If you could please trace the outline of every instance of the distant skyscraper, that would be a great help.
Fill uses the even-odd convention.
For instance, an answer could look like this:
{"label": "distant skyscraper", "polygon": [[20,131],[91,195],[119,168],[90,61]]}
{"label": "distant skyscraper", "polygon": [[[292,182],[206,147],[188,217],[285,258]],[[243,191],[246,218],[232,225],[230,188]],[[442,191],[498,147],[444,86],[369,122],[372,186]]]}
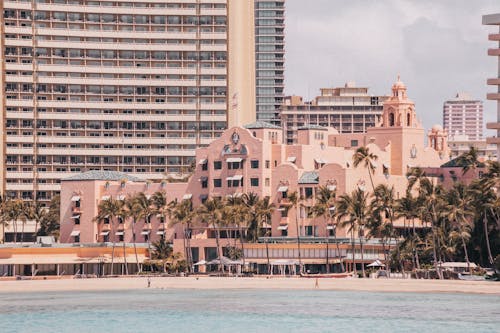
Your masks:
{"label": "distant skyscraper", "polygon": [[272,1],[260,0],[255,0],[255,33],[256,69],[256,119],[276,124],[280,122],[279,115],[284,96],[284,34],[285,0],[276,0]]}
{"label": "distant skyscraper", "polygon": [[450,136],[466,135],[469,141],[482,140],[483,132],[483,102],[479,100],[475,100],[470,97],[470,95],[463,93],[457,93],[456,98],[444,102],[443,109],[443,126]]}
{"label": "distant skyscraper", "polygon": [[487,100],[497,100],[497,122],[488,123],[486,128],[496,130],[497,134],[496,137],[487,138],[487,143],[497,144],[497,155],[500,159],[500,13],[483,16],[482,21],[484,25],[493,25],[497,26],[497,31],[489,35],[489,40],[496,42],[496,48],[488,49],[488,55],[492,56],[497,57],[498,63],[498,68],[497,73],[494,77],[487,80],[488,84],[491,85],[496,86],[496,92],[487,94]]}

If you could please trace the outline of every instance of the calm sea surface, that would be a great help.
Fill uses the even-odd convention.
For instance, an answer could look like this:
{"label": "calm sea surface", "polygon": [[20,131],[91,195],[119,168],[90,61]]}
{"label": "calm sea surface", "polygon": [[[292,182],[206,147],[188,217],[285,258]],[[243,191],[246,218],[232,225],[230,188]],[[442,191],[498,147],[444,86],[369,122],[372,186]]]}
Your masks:
{"label": "calm sea surface", "polygon": [[7,294],[0,294],[0,332],[207,332],[408,332],[500,332],[500,296],[457,294],[349,292],[313,290],[309,291],[229,290],[174,290],[147,289],[139,291],[107,292],[50,292]]}

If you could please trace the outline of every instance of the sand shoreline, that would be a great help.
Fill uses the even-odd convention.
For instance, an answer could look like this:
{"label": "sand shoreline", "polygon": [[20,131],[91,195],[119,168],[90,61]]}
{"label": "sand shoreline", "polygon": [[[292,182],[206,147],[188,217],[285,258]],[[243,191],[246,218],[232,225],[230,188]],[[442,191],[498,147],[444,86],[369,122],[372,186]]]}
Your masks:
{"label": "sand shoreline", "polygon": [[[265,277],[208,277],[204,276],[198,277],[150,277],[151,289],[212,289],[216,290],[233,289],[305,290],[334,290],[357,291],[379,292],[458,293],[500,295],[500,282],[476,281],[396,279],[318,279],[318,287],[316,287],[316,279],[299,278]],[[72,291],[105,291],[138,290],[147,288],[148,277],[119,277],[121,278],[78,279],[36,280],[0,281],[0,293],[6,293]]]}

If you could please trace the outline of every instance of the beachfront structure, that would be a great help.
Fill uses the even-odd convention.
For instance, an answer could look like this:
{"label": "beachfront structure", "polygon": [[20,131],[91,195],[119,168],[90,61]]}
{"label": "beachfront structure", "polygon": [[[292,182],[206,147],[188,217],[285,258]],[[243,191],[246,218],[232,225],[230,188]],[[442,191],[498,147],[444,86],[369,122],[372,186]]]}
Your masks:
{"label": "beachfront structure", "polygon": [[482,18],[483,25],[491,25],[496,26],[497,31],[492,33],[488,36],[489,40],[490,40],[496,43],[496,47],[492,48],[488,50],[488,55],[496,58],[498,62],[498,69],[495,76],[487,80],[488,85],[496,86],[495,92],[489,93],[487,95],[487,99],[490,100],[496,101],[497,110],[497,121],[486,124],[488,129],[496,130],[496,136],[487,138],[487,142],[493,144],[497,144],[497,156],[500,156],[500,13],[495,14],[485,15]]}
{"label": "beachfront structure", "polygon": [[280,124],[280,110],[283,103],[284,93],[284,74],[285,52],[285,0],[255,0],[255,22],[256,82],[256,119],[278,125]]}
{"label": "beachfront structure", "polygon": [[3,132],[0,145],[0,192],[10,198],[49,200],[60,190],[60,179],[89,170],[111,170],[120,171],[146,179],[162,179],[166,173],[184,172],[193,164],[195,147],[206,146],[226,128],[251,122],[255,119],[255,84],[254,17],[253,2],[225,0],[142,1],[84,0],[0,0],[2,14],[0,46],[1,58],[0,126]]}
{"label": "beachfront structure", "polygon": [[[256,122],[243,127],[232,127],[207,146],[196,149],[196,169],[187,183],[151,183],[122,174],[89,172],[63,180],[61,195],[61,242],[70,243],[130,242],[133,237],[132,226],[139,242],[153,242],[163,237],[174,242],[175,251],[184,251],[184,233],[180,225],[172,229],[161,215],[138,221],[120,220],[117,226],[105,218],[95,222],[98,211],[98,204],[108,199],[123,200],[136,193],[143,192],[149,197],[158,191],[164,192],[168,201],[190,201],[195,209],[207,200],[213,198],[239,197],[245,193],[254,193],[262,198],[267,196],[276,208],[266,228],[274,243],[271,247],[273,260],[295,260],[297,255],[292,245],[298,236],[306,243],[301,250],[302,258],[310,259],[309,264],[324,264],[325,240],[336,237],[346,243],[340,248],[341,254],[330,247],[330,258],[349,255],[348,240],[351,236],[346,228],[337,227],[330,219],[312,218],[309,213],[315,202],[315,194],[321,186],[327,187],[339,195],[357,190],[372,192],[372,183],[394,186],[396,197],[404,196],[407,184],[406,172],[413,167],[438,167],[448,160],[447,133],[437,124],[428,134],[428,147],[424,143],[425,132],[417,120],[414,103],[408,99],[405,85],[399,79],[392,87],[392,95],[385,101],[380,125],[366,129],[366,133],[340,134],[335,129],[313,125],[301,127],[298,131],[298,143],[293,145],[284,144],[282,128],[265,122]],[[193,261],[213,259],[217,256],[214,227],[194,218],[189,234]],[[364,146],[379,157],[372,165],[374,171],[371,177],[367,168],[353,165],[353,156],[357,148]],[[269,249],[263,244],[249,244],[245,250],[246,261],[262,264]],[[240,229],[229,223],[216,228],[222,233],[221,247],[232,246]],[[382,247],[378,241],[370,241],[367,248],[371,255],[364,256],[366,260],[382,259]],[[299,194],[300,202],[296,207],[290,198],[295,191]]]}
{"label": "beachfront structure", "polygon": [[383,108],[383,103],[389,96],[376,96],[368,95],[368,87],[356,87],[355,82],[348,82],[342,87],[320,89],[320,95],[314,98],[312,101],[304,102],[302,97],[298,96],[287,96],[284,101],[281,112],[281,121],[284,131],[286,144],[293,144],[298,142],[298,129],[303,126],[316,125],[335,128],[340,134],[355,133],[365,133],[369,127],[374,127],[379,123]]}
{"label": "beachfront structure", "polygon": [[469,94],[463,93],[458,93],[455,98],[444,102],[443,107],[443,126],[450,136],[465,135],[471,141],[481,140],[483,136],[483,101],[473,99]]}

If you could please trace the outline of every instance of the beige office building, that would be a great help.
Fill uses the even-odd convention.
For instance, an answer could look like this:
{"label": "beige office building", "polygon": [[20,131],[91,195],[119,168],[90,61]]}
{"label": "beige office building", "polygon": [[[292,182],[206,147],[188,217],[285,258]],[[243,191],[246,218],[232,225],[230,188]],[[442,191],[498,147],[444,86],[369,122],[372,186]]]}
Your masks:
{"label": "beige office building", "polygon": [[255,84],[254,19],[253,2],[226,0],[2,0],[1,44],[2,88],[0,103],[2,132],[0,181],[2,192],[13,198],[49,200],[60,189],[59,180],[72,174],[90,170],[117,170],[148,179],[164,178],[167,174],[185,172],[194,160],[195,148],[206,146],[230,126],[251,122],[255,116]]}
{"label": "beige office building", "polygon": [[355,133],[366,133],[367,128],[374,127],[380,123],[383,109],[383,102],[388,99],[388,96],[378,96],[368,95],[368,87],[357,87],[354,82],[348,82],[343,87],[329,88],[320,88],[320,95],[316,97],[311,101],[303,101],[303,98],[299,96],[289,96],[285,98],[281,113],[281,122],[284,129],[285,141],[288,144],[297,143],[298,135],[298,129],[302,127],[313,126],[331,127],[336,129],[340,134]]}

